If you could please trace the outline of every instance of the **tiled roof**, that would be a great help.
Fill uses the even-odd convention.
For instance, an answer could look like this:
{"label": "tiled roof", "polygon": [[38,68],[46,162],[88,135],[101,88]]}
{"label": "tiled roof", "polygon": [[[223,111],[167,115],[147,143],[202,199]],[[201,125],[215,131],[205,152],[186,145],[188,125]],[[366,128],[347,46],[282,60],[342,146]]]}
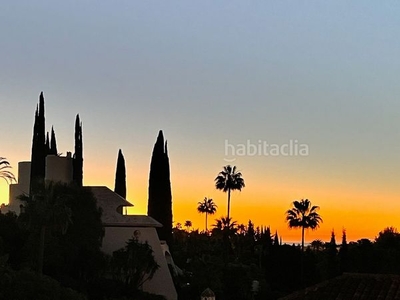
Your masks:
{"label": "tiled roof", "polygon": [[306,300],[340,300],[362,300],[369,299],[373,300],[380,299],[385,300],[400,299],[400,275],[377,274],[345,273],[343,275],[321,283],[293,293],[280,299],[285,300],[303,299]]}
{"label": "tiled roof", "polygon": [[146,215],[124,215],[117,211],[122,211],[123,207],[133,206],[132,204],[105,186],[88,186],[84,188],[90,189],[97,200],[97,205],[102,208],[102,219],[104,226],[113,227],[161,227],[162,225],[158,222],[152,218]]}

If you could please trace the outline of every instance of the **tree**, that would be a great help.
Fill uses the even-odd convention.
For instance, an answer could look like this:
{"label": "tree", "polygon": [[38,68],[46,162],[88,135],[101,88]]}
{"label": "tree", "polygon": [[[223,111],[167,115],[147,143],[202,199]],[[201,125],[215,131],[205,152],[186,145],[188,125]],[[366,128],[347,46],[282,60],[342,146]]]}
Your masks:
{"label": "tree", "polygon": [[236,171],[236,166],[230,167],[232,166],[228,165],[223,167],[223,169],[218,175],[215,179],[215,181],[216,189],[221,190],[228,193],[228,199],[227,218],[229,221],[230,217],[230,197],[231,191],[237,190],[241,191],[241,189],[245,187],[245,185],[241,172]]}
{"label": "tree", "polygon": [[184,225],[187,229],[188,233],[189,231],[192,226],[192,221],[188,220],[186,220]]}
{"label": "tree", "polygon": [[77,114],[75,122],[75,151],[73,159],[73,179],[76,184],[80,187],[82,187],[83,183],[83,146],[82,127],[82,123],[80,120],[79,114]]}
{"label": "tree", "polygon": [[384,248],[400,249],[400,234],[395,227],[386,227],[384,230],[380,231],[378,235],[375,239],[376,245],[381,247]]}
{"label": "tree", "polygon": [[123,155],[121,149],[119,149],[116,171],[115,182],[115,187],[114,192],[121,196],[121,197],[126,198],[126,175],[125,160]]}
{"label": "tree", "polygon": [[56,138],[55,133],[53,126],[52,127],[51,132],[51,136],[49,152],[50,155],[58,155],[57,146]]}
{"label": "tree", "polygon": [[311,202],[307,199],[303,199],[299,201],[293,201],[293,208],[289,209],[286,213],[286,221],[288,222],[289,228],[302,228],[302,247],[301,245],[302,253],[304,250],[304,230],[309,228],[313,230],[317,229],[322,221],[321,216],[317,212],[320,208],[317,206],[311,206]]}
{"label": "tree", "polygon": [[276,230],[274,237],[274,244],[275,246],[279,246],[280,245],[279,240],[278,232]]}
{"label": "tree", "polygon": [[16,180],[12,172],[8,170],[12,168],[9,163],[4,157],[0,157],[0,178],[3,178],[7,183],[11,183]]}
{"label": "tree", "polygon": [[223,235],[230,236],[236,234],[237,230],[238,230],[236,221],[232,221],[232,219],[228,218],[221,217],[220,219],[216,219],[216,223],[212,226],[214,227],[213,232],[218,233],[216,232],[221,232],[225,234]]}
{"label": "tree", "polygon": [[104,263],[104,257],[101,251],[101,247],[104,234],[104,227],[101,219],[102,209],[97,205],[97,201],[90,187],[78,187],[76,184],[62,185],[62,194],[67,195],[66,200],[66,205],[71,211],[71,221],[65,234],[53,233],[46,241],[46,253],[45,258],[44,271],[61,282],[69,282],[71,285],[74,281],[74,286],[79,287],[89,283],[102,274]]}
{"label": "tree", "polygon": [[145,282],[153,277],[159,266],[155,260],[153,251],[151,247],[147,242],[141,243],[135,238],[133,238],[128,240],[125,248],[118,250],[113,253],[113,259],[112,263],[114,268],[114,276],[121,280],[128,286],[137,291],[143,284]]}
{"label": "tree", "polygon": [[339,270],[338,271],[337,256],[337,247],[334,230],[332,230],[330,243],[329,241],[326,246],[327,258],[327,272],[328,278],[331,278],[337,275]]}
{"label": "tree", "polygon": [[50,143],[49,132],[47,132],[46,135],[45,146],[46,154],[50,154]]}
{"label": "tree", "polygon": [[39,104],[36,109],[32,143],[31,162],[30,190],[31,195],[38,189],[43,188],[38,185],[44,182],[45,174],[45,158],[47,154],[45,132],[45,109],[43,92],[40,93],[39,100]]}
{"label": "tree", "polygon": [[170,177],[170,170],[167,146],[167,142],[164,142],[163,132],[160,130],[155,144],[153,150],[150,167],[148,197],[148,215],[152,217],[163,225],[163,227],[157,229],[160,240],[164,240],[171,245],[172,241],[172,199]]}
{"label": "tree", "polygon": [[340,271],[343,272],[347,271],[348,269],[348,247],[346,231],[347,230],[343,229],[342,234],[342,241],[339,252],[340,266]]}
{"label": "tree", "polygon": [[216,210],[217,210],[217,206],[213,201],[213,199],[205,197],[203,201],[202,202],[198,202],[198,206],[197,209],[199,213],[205,213],[206,217],[205,222],[205,227],[206,233],[208,232],[207,221],[208,214],[212,215],[215,214]]}
{"label": "tree", "polygon": [[321,251],[323,248],[324,244],[322,240],[318,239],[311,241],[311,247],[313,251]]}
{"label": "tree", "polygon": [[322,222],[322,218],[317,212],[320,208],[317,206],[311,206],[311,202],[307,199],[303,199],[299,201],[295,200],[292,204],[293,204],[293,208],[289,209],[286,213],[286,221],[288,222],[289,228],[301,228],[302,230],[301,260],[301,281],[303,284],[304,262],[304,230],[309,228],[313,230],[319,227],[320,222]]}
{"label": "tree", "polygon": [[34,194],[29,197],[23,195],[19,198],[27,202],[24,212],[21,217],[22,221],[31,228],[39,231],[39,244],[37,266],[37,272],[42,275],[43,269],[46,230],[54,231],[58,231],[65,234],[68,227],[71,222],[71,209],[65,204],[70,196],[70,195],[66,193],[64,187],[66,185],[59,182],[55,183],[49,180],[41,190],[37,190]]}

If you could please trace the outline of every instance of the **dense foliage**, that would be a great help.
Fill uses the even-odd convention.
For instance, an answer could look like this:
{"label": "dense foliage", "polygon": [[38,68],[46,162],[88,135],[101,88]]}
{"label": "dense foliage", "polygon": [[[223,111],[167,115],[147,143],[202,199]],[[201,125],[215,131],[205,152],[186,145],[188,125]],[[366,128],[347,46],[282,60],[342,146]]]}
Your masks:
{"label": "dense foliage", "polygon": [[[212,233],[193,231],[189,232],[178,228],[174,228],[174,245],[172,249],[175,262],[183,271],[181,275],[176,278],[176,285],[181,299],[193,299],[205,289],[210,287],[216,294],[216,298],[224,300],[239,299],[276,299],[296,290],[339,275],[343,272],[378,273],[400,274],[400,234],[396,229],[389,227],[380,232],[375,240],[361,239],[356,242],[347,243],[346,232],[343,232],[341,245],[336,243],[336,238],[333,231],[328,242],[317,240],[306,246],[303,256],[304,262],[304,283],[302,284],[300,276],[302,251],[300,245],[289,245],[281,243],[277,234],[271,234],[270,229],[255,227],[251,220],[248,225],[237,224],[224,218],[216,221]],[[257,293],[252,293],[252,286],[254,280],[258,281],[259,289]]]}

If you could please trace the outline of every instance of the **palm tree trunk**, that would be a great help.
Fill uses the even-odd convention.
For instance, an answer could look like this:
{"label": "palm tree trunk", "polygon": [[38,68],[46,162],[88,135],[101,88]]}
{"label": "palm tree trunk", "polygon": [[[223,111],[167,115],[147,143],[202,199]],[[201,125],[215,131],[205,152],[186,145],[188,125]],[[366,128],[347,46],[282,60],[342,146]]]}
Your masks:
{"label": "palm tree trunk", "polygon": [[38,255],[38,267],[37,265],[38,270],[37,270],[40,275],[43,273],[44,254],[45,242],[46,226],[42,225],[40,232],[39,250]]}
{"label": "palm tree trunk", "polygon": [[227,214],[227,218],[229,222],[230,219],[230,194],[231,190],[229,188],[228,191],[228,201]]}
{"label": "palm tree trunk", "polygon": [[205,225],[206,229],[206,235],[208,233],[207,222],[207,218],[208,214],[206,211],[206,225],[205,223],[206,227]]}
{"label": "palm tree trunk", "polygon": [[303,225],[302,227],[302,239],[301,256],[301,286],[304,287],[304,229],[305,229]]}

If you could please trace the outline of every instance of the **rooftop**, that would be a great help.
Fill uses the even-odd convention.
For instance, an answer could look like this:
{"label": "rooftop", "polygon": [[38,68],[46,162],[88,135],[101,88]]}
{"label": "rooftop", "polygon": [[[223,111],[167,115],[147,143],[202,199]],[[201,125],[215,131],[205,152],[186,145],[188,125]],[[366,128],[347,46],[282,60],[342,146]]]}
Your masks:
{"label": "rooftop", "polygon": [[125,199],[116,193],[105,186],[88,186],[84,188],[90,189],[97,200],[97,205],[102,208],[103,212],[102,215],[102,219],[104,226],[109,227],[162,227],[162,224],[161,224],[152,218],[146,215],[124,215],[121,213],[124,207],[132,207],[133,205]]}

